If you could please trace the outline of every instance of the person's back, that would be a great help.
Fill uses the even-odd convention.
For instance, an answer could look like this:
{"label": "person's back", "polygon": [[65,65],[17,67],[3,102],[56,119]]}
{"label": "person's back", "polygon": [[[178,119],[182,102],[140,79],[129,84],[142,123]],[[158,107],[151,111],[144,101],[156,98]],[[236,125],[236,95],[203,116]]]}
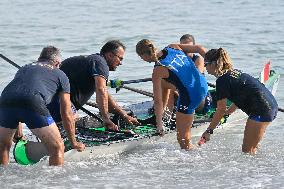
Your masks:
{"label": "person's back", "polygon": [[[199,72],[191,59],[188,59],[184,52],[183,52],[179,50],[168,47],[163,50],[164,53],[167,53],[167,56],[163,59],[160,60],[161,63],[169,68],[170,71],[170,75],[168,79],[169,82],[173,82],[180,92],[184,90],[182,88],[186,87],[190,92],[190,99],[192,100],[201,95],[201,96],[205,96],[208,90],[207,83],[205,77]],[[172,74],[171,73],[174,73],[174,75]]]}
{"label": "person's back", "polygon": [[49,111],[46,106],[56,94],[60,97],[60,98],[63,124],[72,147],[81,152],[84,148],[84,144],[76,142],[75,133],[75,125],[71,111],[70,92],[70,85],[67,77],[58,67],[61,61],[60,52],[58,48],[51,46],[44,47],[37,62],[25,66],[19,69],[14,79],[6,86],[1,95],[0,106],[0,164],[7,165],[9,161],[9,151],[11,147],[12,139],[20,122],[25,123],[35,136],[38,137],[48,150],[50,165],[62,165],[64,161],[64,144],[59,131]]}
{"label": "person's back", "polygon": [[94,76],[99,73],[107,78],[109,73],[108,72],[108,68],[107,64],[105,60],[101,55],[97,54],[86,56],[76,56],[65,59],[61,64],[60,68],[67,76],[69,78],[71,90],[71,99],[76,108],[78,109],[87,102],[94,93],[96,89],[94,81]]}
{"label": "person's back", "polygon": [[227,98],[233,102],[241,109],[249,115],[261,115],[267,112],[271,111],[271,106],[277,106],[277,102],[271,93],[258,79],[254,78],[248,74],[242,72],[238,70],[234,70],[228,72],[217,79],[216,83],[217,91],[218,91],[217,95],[218,99],[224,98],[223,96]]}
{"label": "person's back", "polygon": [[55,95],[60,91],[66,88],[66,84],[68,87],[68,79],[62,71],[57,68],[53,68],[48,65],[37,63],[33,63],[25,66],[20,69],[15,76],[15,78],[6,86],[1,95],[2,100],[5,102],[16,99],[19,101],[26,98],[37,98],[42,99],[45,104],[50,103],[51,99]]}

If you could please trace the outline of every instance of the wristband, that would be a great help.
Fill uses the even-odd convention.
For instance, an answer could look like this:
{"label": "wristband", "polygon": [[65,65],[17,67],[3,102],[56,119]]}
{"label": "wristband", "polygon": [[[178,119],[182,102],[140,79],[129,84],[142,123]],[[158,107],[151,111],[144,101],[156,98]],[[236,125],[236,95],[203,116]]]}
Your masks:
{"label": "wristband", "polygon": [[211,134],[213,134],[213,129],[207,128],[206,133]]}

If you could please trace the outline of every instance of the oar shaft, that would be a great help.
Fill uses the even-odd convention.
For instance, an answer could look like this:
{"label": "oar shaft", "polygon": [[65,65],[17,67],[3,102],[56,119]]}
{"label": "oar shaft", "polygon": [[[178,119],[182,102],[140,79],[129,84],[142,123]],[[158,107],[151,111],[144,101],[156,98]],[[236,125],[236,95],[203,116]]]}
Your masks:
{"label": "oar shaft", "polygon": [[94,102],[90,101],[89,101],[85,104],[92,107],[98,108],[98,104]]}
{"label": "oar shaft", "polygon": [[152,81],[152,78],[146,78],[142,79],[138,79],[134,80],[122,81],[122,84],[127,84],[136,83],[145,82]]}
{"label": "oar shaft", "polygon": [[103,123],[103,120],[97,115],[84,108],[85,107],[80,107],[81,110],[85,113],[94,118],[95,118],[102,123]]}
{"label": "oar shaft", "polygon": [[142,94],[146,96],[154,98],[154,95],[152,93],[138,89],[132,88],[133,87],[122,86],[122,88],[132,91],[137,93]]}
{"label": "oar shaft", "polygon": [[278,108],[278,111],[283,112],[284,112],[284,109],[282,108]]}
{"label": "oar shaft", "polygon": [[0,54],[1,59],[2,58],[9,63],[19,69],[22,67],[20,66],[8,58],[2,54]]}

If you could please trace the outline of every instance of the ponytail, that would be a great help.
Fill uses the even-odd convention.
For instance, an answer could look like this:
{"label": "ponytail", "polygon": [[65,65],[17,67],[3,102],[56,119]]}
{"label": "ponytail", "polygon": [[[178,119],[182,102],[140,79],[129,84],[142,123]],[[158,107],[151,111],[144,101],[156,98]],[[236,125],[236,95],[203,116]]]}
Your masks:
{"label": "ponytail", "polygon": [[150,55],[153,59],[154,62],[158,62],[157,52],[157,48],[155,46],[150,40],[146,39],[143,39],[139,41],[136,46],[136,53],[140,56],[146,54],[146,55]]}
{"label": "ponytail", "polygon": [[208,51],[205,55],[205,61],[211,62],[215,62],[216,64],[216,68],[215,73],[218,77],[222,75],[228,71],[232,70],[233,69],[233,65],[231,60],[228,54],[223,48],[218,48],[220,49],[212,49]]}

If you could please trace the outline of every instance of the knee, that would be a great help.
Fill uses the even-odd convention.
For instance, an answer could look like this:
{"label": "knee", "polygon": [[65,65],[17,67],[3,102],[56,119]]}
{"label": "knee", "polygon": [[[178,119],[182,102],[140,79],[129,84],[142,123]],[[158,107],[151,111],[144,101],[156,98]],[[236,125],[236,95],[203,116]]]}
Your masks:
{"label": "knee", "polygon": [[64,149],[65,149],[63,141],[56,141],[58,142],[54,142],[54,144],[49,147],[49,151],[50,155],[56,155],[56,156],[64,154]]}

